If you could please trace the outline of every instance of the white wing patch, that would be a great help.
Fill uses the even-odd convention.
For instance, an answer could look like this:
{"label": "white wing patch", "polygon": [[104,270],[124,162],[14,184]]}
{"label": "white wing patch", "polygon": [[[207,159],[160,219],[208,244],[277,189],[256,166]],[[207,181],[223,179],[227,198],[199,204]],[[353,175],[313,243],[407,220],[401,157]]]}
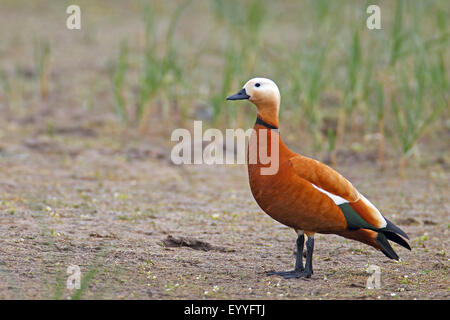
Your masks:
{"label": "white wing patch", "polygon": [[313,184],[312,184],[315,188],[326,195],[331,199],[333,200],[336,205],[344,204],[350,202],[341,197],[333,194]]}
{"label": "white wing patch", "polygon": [[386,227],[387,223],[386,221],[379,211],[364,195],[360,194],[360,196],[363,202],[373,210],[372,212],[375,213],[375,214],[377,218],[381,223],[380,229]]}
{"label": "white wing patch", "polygon": [[[360,198],[368,207],[372,209],[371,212],[380,223],[380,224],[379,228],[383,228],[386,227],[387,223],[386,221],[377,208],[365,197],[361,194],[359,194]],[[326,195],[331,199],[333,200],[336,205],[340,205],[345,203],[349,203],[350,202],[346,200],[339,196],[333,194],[313,184],[312,184],[315,188]]]}

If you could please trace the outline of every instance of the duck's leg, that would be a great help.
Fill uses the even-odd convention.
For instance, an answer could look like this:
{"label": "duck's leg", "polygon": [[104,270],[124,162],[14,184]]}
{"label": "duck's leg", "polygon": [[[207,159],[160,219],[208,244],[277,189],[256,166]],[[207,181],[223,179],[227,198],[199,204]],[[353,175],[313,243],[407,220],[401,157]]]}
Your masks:
{"label": "duck's leg", "polygon": [[307,257],[305,267],[304,269],[303,264],[303,259],[304,235],[302,231],[301,234],[299,233],[296,243],[297,243],[297,250],[296,261],[294,270],[290,271],[283,271],[277,272],[273,271],[265,273],[268,275],[276,275],[284,277],[285,279],[305,277],[309,278],[313,274],[312,265],[312,259],[314,243],[314,239],[311,235],[308,239],[306,243],[307,251]]}
{"label": "duck's leg", "polygon": [[314,237],[312,236],[308,236],[308,239],[306,243],[307,250],[307,254],[304,272],[305,273],[305,277],[310,278],[313,273],[312,261],[314,245]]}

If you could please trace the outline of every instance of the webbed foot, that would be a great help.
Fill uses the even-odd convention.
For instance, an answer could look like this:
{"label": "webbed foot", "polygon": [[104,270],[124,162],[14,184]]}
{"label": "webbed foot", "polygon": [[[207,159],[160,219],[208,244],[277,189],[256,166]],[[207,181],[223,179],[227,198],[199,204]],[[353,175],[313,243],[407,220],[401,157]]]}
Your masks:
{"label": "webbed foot", "polygon": [[300,278],[304,277],[305,278],[310,278],[313,272],[312,271],[304,270],[293,270],[291,271],[282,271],[276,272],[274,271],[266,272],[266,275],[269,276],[275,275],[283,277],[285,279]]}

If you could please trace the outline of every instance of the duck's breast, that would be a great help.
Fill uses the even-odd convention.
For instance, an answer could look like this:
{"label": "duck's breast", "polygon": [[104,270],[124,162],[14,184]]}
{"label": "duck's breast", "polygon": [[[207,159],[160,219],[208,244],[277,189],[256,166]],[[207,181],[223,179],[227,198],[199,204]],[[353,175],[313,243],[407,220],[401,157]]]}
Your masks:
{"label": "duck's breast", "polygon": [[249,145],[249,153],[252,147],[260,151],[264,152],[268,150],[273,161],[278,161],[278,171],[274,174],[262,174],[262,170],[274,164],[262,164],[259,160],[255,163],[248,163],[249,184],[253,195],[256,201],[263,211],[279,222],[293,228],[311,231],[328,233],[346,229],[346,224],[345,219],[339,207],[328,197],[319,191],[309,182],[296,175],[288,161],[294,154],[280,140],[279,152],[279,156],[277,160],[270,151],[271,146],[254,146],[258,141],[256,134],[250,138]]}

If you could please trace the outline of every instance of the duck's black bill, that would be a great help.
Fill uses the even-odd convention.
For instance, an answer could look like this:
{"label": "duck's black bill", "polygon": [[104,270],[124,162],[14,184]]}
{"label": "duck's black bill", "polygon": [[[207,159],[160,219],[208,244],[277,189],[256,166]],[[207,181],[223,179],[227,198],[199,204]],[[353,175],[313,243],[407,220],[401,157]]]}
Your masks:
{"label": "duck's black bill", "polygon": [[241,90],[237,93],[233,95],[227,97],[226,100],[240,100],[249,99],[250,97],[250,96],[246,94],[246,91],[244,87],[242,90]]}

